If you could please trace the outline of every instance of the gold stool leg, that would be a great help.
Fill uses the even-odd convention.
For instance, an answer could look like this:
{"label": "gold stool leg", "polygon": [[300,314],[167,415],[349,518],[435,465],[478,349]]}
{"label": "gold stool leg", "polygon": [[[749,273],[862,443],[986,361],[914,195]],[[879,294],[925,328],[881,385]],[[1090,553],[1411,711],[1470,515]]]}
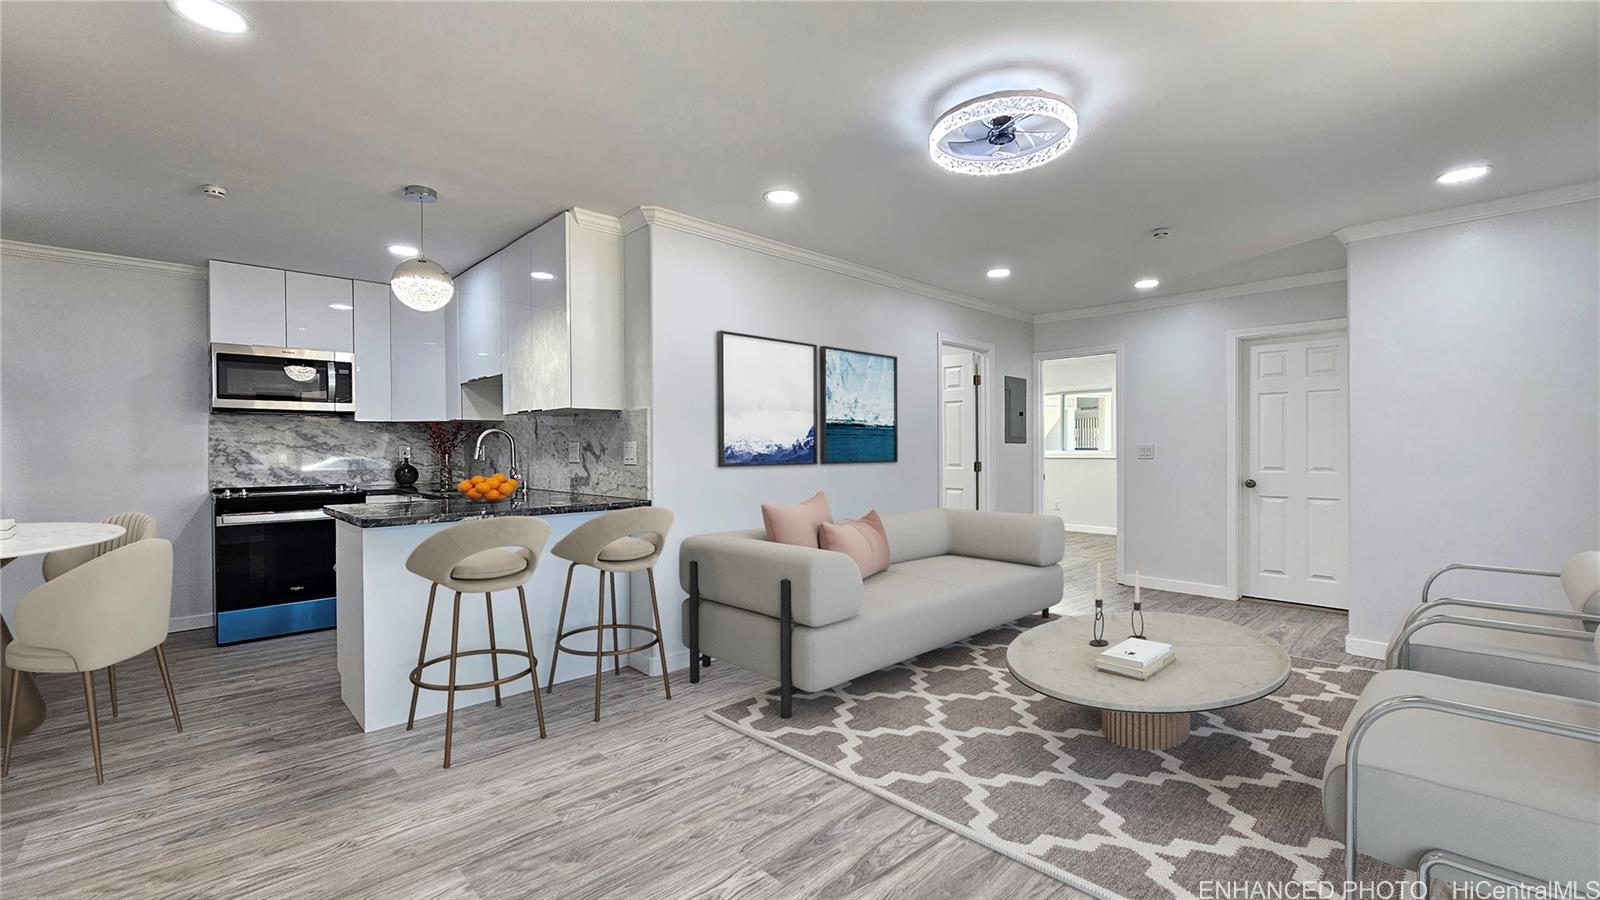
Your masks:
{"label": "gold stool leg", "polygon": [[598,722],[600,718],[601,698],[601,682],[604,657],[600,652],[604,647],[605,576],[606,572],[599,571],[599,586],[596,629],[596,666],[594,686],[595,690],[595,704],[594,721]]}
{"label": "gold stool leg", "polygon": [[[616,572],[611,572],[610,577],[610,583],[611,601],[613,650],[620,650],[620,630],[618,626],[619,619],[617,611],[617,603]],[[620,674],[620,655],[613,656],[614,674]]]}
{"label": "gold stool leg", "polygon": [[542,709],[542,697],[537,682],[537,660],[532,649],[531,625],[526,605],[526,600],[524,588],[519,584],[518,589],[519,601],[521,608],[531,679],[536,710],[536,715],[541,739],[546,737],[546,731],[544,717]]}
{"label": "gold stool leg", "polygon": [[[419,679],[420,681],[420,669],[425,661],[427,644],[438,584],[433,582],[430,589],[418,657]],[[420,691],[420,687],[414,684],[407,721],[406,730],[413,730],[414,718]]]}
{"label": "gold stool leg", "polygon": [[[496,682],[499,678],[499,673],[497,655],[494,651],[497,649],[492,602],[492,595],[487,591],[485,595],[486,613],[489,641],[492,676]],[[501,688],[499,684],[493,686],[495,698],[495,704],[498,708],[502,706]]]}
{"label": "gold stool leg", "polygon": [[119,717],[119,712],[116,682],[116,672],[114,664],[107,667],[110,697],[112,708],[112,714],[113,718]]}
{"label": "gold stool leg", "polygon": [[104,785],[104,779],[100,746],[94,686],[91,672],[83,672],[82,677],[86,700],[87,714],[89,723],[95,772],[97,784]]}
{"label": "gold stool leg", "polygon": [[164,654],[164,645],[158,645],[153,649],[155,654],[177,733],[181,733],[183,729],[176,701],[175,694],[169,670]]}
{"label": "gold stool leg", "polygon": [[8,687],[8,710],[5,722],[3,762],[0,766],[0,777],[4,777],[9,774],[9,770],[15,737],[15,723],[17,711],[17,700],[19,693],[21,671],[13,669],[11,673],[10,683]]}
{"label": "gold stool leg", "polygon": [[[553,690],[553,683],[559,658],[561,640],[565,637],[564,628],[564,623],[569,601],[573,576],[577,563],[570,563],[567,572],[560,615],[558,621],[558,626],[552,658],[548,683],[546,689],[547,693]],[[537,690],[536,678],[535,680],[535,689]]]}
{"label": "gold stool leg", "polygon": [[457,591],[454,597],[451,646],[449,661],[449,671],[447,697],[447,712],[443,764],[444,768],[450,768],[453,731],[453,717],[457,678],[459,627],[461,593]]}
{"label": "gold stool leg", "polygon": [[666,699],[671,699],[670,684],[667,668],[667,663],[661,629],[661,623],[657,601],[656,590],[652,567],[646,569],[650,591],[652,611],[654,619],[655,633],[661,667]]}

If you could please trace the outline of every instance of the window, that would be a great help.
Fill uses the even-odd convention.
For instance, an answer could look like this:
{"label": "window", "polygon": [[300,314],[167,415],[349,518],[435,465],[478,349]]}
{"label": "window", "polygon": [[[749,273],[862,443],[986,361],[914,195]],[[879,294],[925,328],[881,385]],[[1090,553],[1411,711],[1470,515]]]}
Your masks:
{"label": "window", "polygon": [[1045,394],[1042,420],[1045,454],[1053,456],[1090,456],[1113,457],[1115,453],[1113,409],[1113,396],[1109,390]]}

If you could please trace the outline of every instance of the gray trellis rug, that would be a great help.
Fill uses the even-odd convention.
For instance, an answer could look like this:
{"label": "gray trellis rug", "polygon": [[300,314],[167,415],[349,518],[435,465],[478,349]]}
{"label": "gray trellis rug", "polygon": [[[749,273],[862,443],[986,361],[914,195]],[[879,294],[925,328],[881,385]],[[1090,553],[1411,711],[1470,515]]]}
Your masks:
{"label": "gray trellis rug", "polygon": [[[1343,844],[1323,823],[1321,774],[1328,753],[1371,670],[1296,658],[1287,683],[1271,696],[1238,707],[1195,715],[1190,740],[1163,753],[1119,748],[1103,740],[1097,711],[1039,696],[1008,675],[1005,648],[1023,629],[1007,625],[818,694],[796,694],[792,719],[780,719],[776,692],[716,708],[708,716],[1091,894],[1127,898],[1226,896],[1205,881],[1232,883],[1342,882]],[[1399,879],[1404,873],[1363,859],[1362,880]]]}

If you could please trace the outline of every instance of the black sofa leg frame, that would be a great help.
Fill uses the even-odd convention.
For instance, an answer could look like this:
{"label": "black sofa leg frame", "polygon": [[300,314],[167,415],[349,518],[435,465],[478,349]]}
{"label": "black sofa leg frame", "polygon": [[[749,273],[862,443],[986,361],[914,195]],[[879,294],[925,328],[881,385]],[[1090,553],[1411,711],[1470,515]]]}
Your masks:
{"label": "black sofa leg frame", "polygon": [[786,719],[792,716],[792,700],[794,688],[792,650],[792,638],[794,626],[792,611],[792,586],[790,580],[784,578],[781,582],[780,591],[779,638],[780,646],[780,717]]}

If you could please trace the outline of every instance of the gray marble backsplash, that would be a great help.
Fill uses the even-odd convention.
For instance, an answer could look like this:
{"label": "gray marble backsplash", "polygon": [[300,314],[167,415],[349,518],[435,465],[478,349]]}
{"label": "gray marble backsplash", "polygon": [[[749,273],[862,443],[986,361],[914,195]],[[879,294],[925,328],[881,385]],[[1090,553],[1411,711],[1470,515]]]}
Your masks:
{"label": "gray marble backsplash", "polygon": [[[369,488],[390,486],[406,446],[420,474],[419,486],[430,489],[438,484],[438,469],[420,423],[356,422],[352,417],[286,413],[212,412],[209,425],[209,482],[212,487],[260,486],[311,483],[346,483]],[[564,415],[516,414],[501,422],[473,423],[474,427],[500,427],[517,437],[526,482],[532,487],[647,499],[649,495],[647,474],[648,410],[584,411]],[[507,445],[502,438],[492,437],[485,442],[486,462],[470,460],[475,433],[453,459],[452,477],[505,470],[509,466]],[[638,442],[638,465],[623,465],[624,441]],[[568,463],[568,442],[580,442],[580,463]]]}

